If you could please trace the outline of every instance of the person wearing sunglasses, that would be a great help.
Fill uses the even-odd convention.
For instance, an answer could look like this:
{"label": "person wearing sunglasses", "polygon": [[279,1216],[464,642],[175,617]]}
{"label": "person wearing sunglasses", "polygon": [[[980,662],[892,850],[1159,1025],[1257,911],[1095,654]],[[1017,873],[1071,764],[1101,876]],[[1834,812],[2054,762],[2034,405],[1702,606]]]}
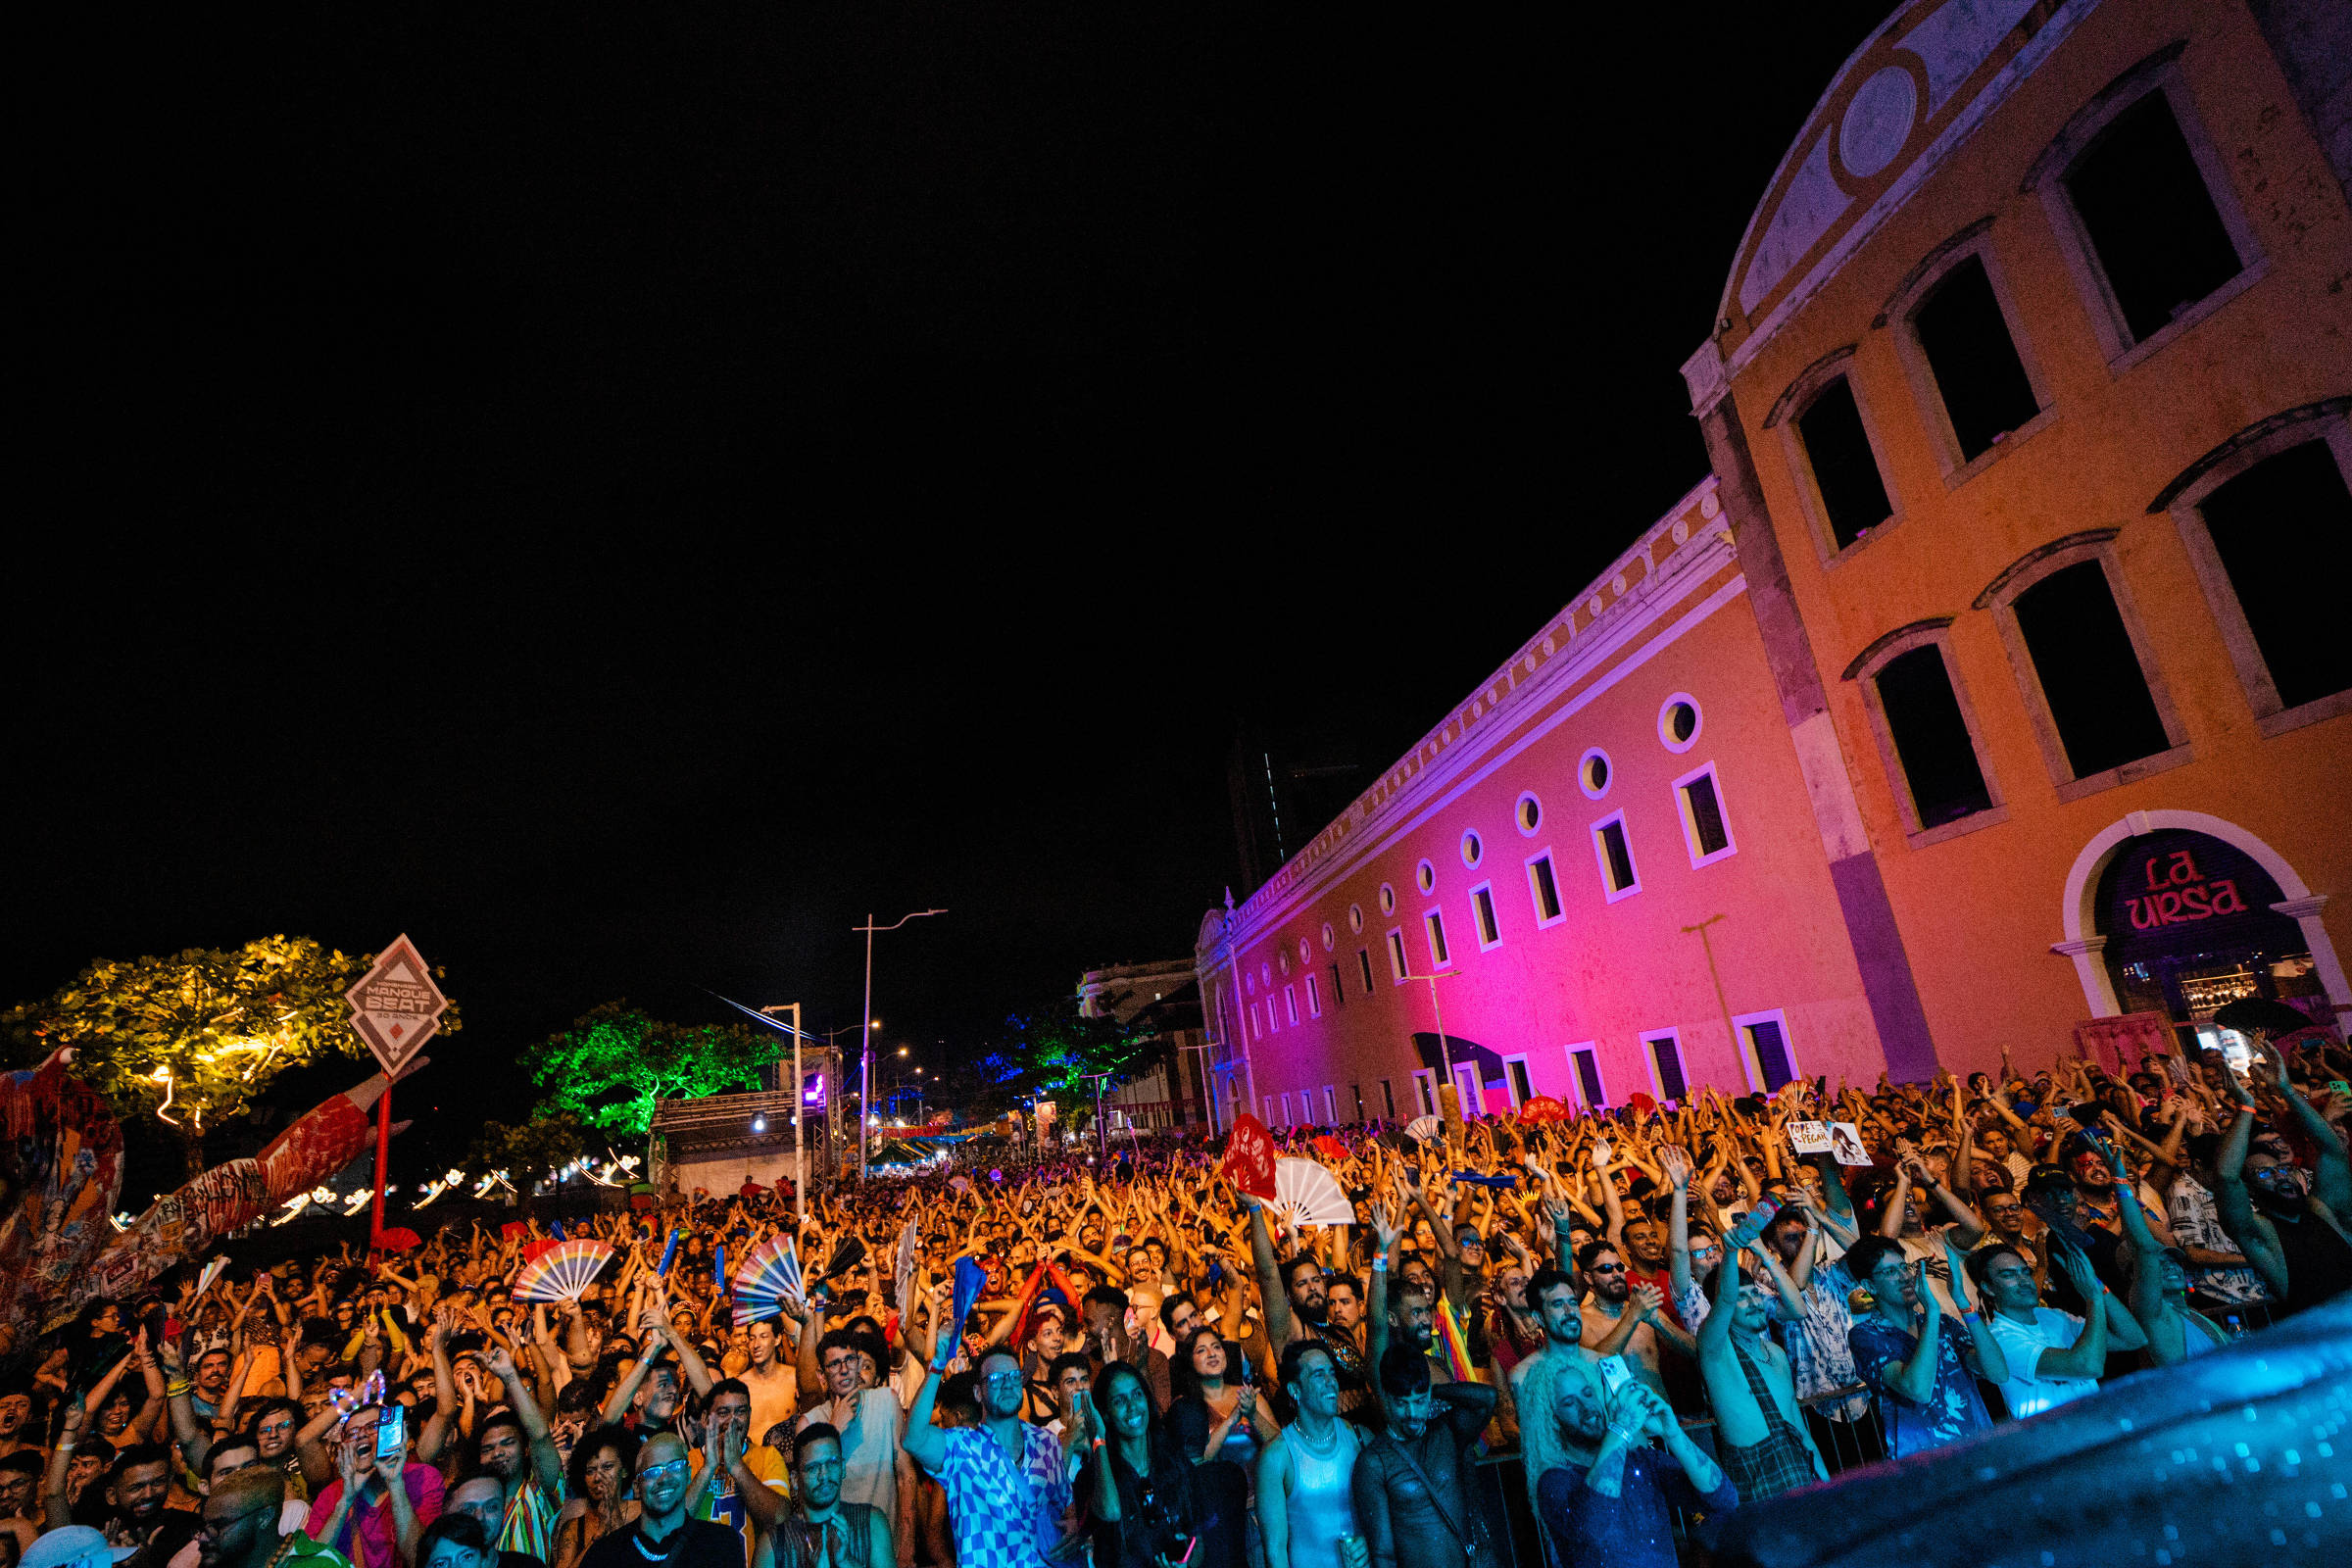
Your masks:
{"label": "person wearing sunglasses", "polygon": [[633,1468],[641,1515],[625,1527],[608,1533],[588,1549],[582,1568],[742,1568],[745,1559],[742,1539],[727,1525],[691,1518],[690,1503],[701,1488],[684,1441],[672,1433],[658,1433],[640,1446]]}

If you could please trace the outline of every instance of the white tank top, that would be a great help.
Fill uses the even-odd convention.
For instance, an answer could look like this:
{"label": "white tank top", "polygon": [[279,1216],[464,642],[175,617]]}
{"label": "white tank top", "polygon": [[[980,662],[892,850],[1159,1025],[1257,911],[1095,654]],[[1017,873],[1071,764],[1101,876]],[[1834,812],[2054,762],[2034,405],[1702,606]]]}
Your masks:
{"label": "white tank top", "polygon": [[1288,1500],[1289,1555],[1294,1568],[1340,1568],[1339,1540],[1358,1533],[1352,1505],[1351,1475],[1361,1443],[1354,1427],[1345,1420],[1339,1420],[1327,1455],[1318,1459],[1300,1441],[1300,1430],[1296,1424],[1284,1432],[1281,1440],[1289,1450],[1294,1473]]}

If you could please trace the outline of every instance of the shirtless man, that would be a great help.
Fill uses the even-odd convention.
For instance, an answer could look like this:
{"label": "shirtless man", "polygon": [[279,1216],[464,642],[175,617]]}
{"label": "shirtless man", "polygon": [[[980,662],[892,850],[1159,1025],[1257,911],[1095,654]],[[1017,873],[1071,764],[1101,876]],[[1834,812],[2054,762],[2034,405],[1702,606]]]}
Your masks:
{"label": "shirtless man", "polygon": [[1769,1208],[1751,1213],[1725,1238],[1725,1254],[1705,1283],[1712,1304],[1696,1335],[1698,1364],[1718,1426],[1718,1456],[1743,1502],[1756,1501],[1829,1476],[1827,1468],[1806,1428],[1787,1352],[1764,1334],[1774,1317],[1779,1293],[1769,1286],[1742,1282],[1740,1264],[1742,1251],[1755,1243],[1771,1216]]}
{"label": "shirtless man", "polygon": [[798,1380],[794,1366],[778,1356],[784,1341],[777,1318],[765,1318],[749,1325],[747,1347],[752,1360],[739,1376],[752,1396],[750,1432],[762,1434],[778,1423],[790,1423],[798,1416]]}
{"label": "shirtless man", "polygon": [[1606,1240],[1589,1243],[1578,1255],[1579,1270],[1592,1287],[1582,1313],[1582,1344],[1598,1357],[1622,1353],[1635,1374],[1663,1398],[1667,1394],[1660,1366],[1660,1343],[1670,1344],[1686,1357],[1695,1354],[1694,1342],[1665,1314],[1663,1295],[1653,1284],[1631,1285],[1621,1253]]}

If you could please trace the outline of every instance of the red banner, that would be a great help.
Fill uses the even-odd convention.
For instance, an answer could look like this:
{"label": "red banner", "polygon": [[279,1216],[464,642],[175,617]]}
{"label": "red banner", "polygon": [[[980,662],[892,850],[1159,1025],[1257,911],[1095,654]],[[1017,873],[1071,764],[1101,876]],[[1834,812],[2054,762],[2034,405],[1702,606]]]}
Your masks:
{"label": "red banner", "polygon": [[2145,1011],[2079,1021],[2074,1028],[2078,1055],[2096,1062],[2112,1075],[2136,1071],[2143,1054],[2170,1054],[2176,1051],[2176,1039],[2170,1018],[2162,1012]]}
{"label": "red banner", "polygon": [[1237,1116],[1228,1140],[1228,1149],[1219,1172],[1242,1193],[1267,1200],[1275,1199],[1275,1152],[1267,1129],[1255,1115],[1244,1112]]}

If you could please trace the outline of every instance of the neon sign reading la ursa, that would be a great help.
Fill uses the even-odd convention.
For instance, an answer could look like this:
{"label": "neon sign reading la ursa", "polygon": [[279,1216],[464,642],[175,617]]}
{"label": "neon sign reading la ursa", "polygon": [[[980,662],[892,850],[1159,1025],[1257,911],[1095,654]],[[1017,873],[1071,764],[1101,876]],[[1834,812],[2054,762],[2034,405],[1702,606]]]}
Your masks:
{"label": "neon sign reading la ursa", "polygon": [[2246,912],[2247,906],[2233,879],[2224,878],[2208,882],[2198,870],[2189,850],[2150,856],[2144,867],[2146,887],[2141,895],[2126,899],[2132,929],[2145,930],[2168,924],[2202,920],[2223,914]]}

